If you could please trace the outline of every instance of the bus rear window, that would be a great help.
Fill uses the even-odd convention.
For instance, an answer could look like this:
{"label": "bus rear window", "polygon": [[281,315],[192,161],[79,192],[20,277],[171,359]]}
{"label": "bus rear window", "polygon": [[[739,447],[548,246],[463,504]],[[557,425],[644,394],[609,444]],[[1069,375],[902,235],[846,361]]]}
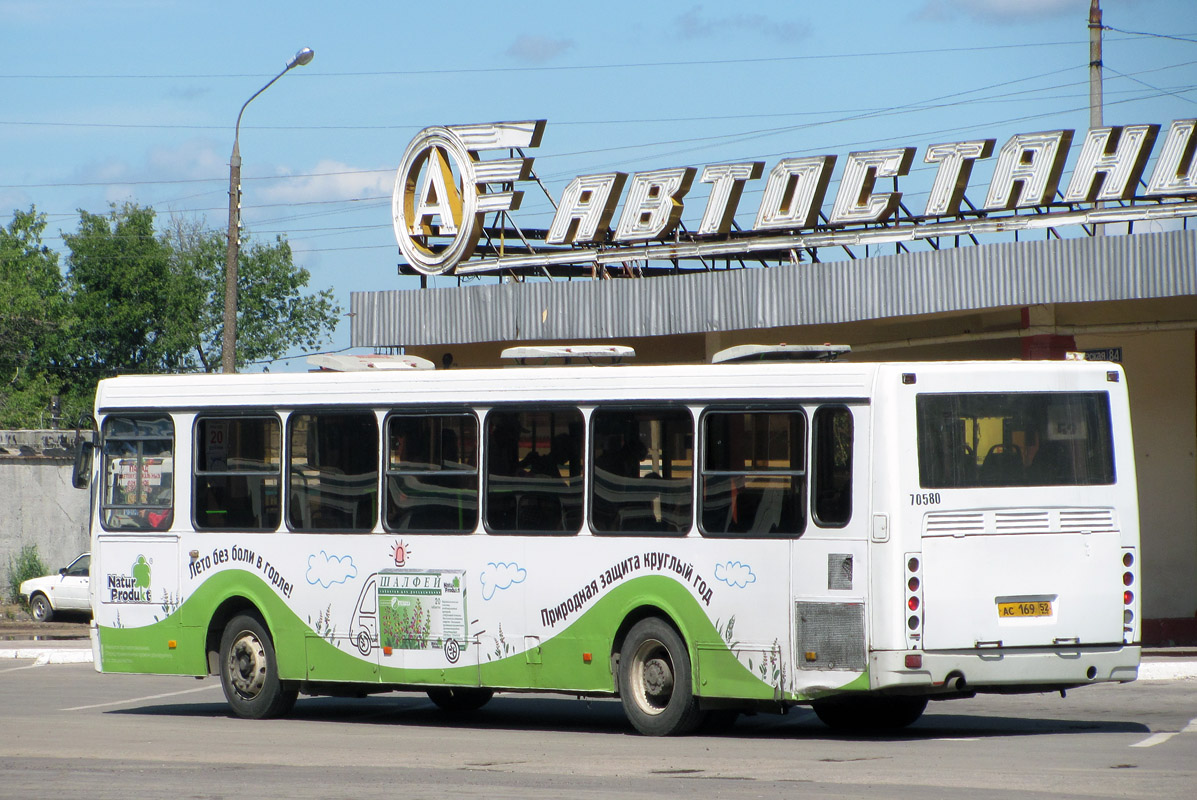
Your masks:
{"label": "bus rear window", "polygon": [[994,393],[920,394],[916,400],[920,486],[927,488],[1112,485],[1115,478],[1108,394],[1102,392],[1082,393],[1045,392],[1041,393]]}

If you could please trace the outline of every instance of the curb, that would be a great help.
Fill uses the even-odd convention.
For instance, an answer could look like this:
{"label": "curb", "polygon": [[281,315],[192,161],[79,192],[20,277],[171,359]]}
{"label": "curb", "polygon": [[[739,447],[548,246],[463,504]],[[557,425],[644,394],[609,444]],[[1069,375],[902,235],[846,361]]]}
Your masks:
{"label": "curb", "polygon": [[35,666],[50,664],[92,663],[94,659],[91,649],[69,648],[22,648],[18,649],[0,649],[0,659],[6,658],[17,659],[32,659]]}
{"label": "curb", "polygon": [[1140,664],[1138,680],[1149,681],[1186,680],[1197,679],[1197,661],[1181,661],[1177,662],[1165,661],[1145,661]]}

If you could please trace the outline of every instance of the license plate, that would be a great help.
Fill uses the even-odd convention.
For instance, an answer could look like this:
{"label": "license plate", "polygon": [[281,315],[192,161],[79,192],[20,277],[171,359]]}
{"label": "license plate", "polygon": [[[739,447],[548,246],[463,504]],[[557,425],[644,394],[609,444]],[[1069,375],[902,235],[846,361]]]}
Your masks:
{"label": "license plate", "polygon": [[1052,601],[1027,601],[1025,602],[1004,602],[998,603],[999,618],[1024,617],[1043,617],[1052,615]]}

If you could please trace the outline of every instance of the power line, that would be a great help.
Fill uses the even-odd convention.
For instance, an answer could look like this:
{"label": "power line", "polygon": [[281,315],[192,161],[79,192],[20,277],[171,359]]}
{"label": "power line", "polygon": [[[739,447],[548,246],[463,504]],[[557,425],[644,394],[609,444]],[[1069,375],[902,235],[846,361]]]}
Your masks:
{"label": "power line", "polygon": [[1168,35],[1149,32],[1142,32],[1125,30],[1110,26],[1102,26],[1102,29],[1135,36],[1158,38],[1197,44],[1197,39],[1187,38],[1180,36]]}
{"label": "power line", "polygon": [[[322,78],[410,76],[578,71],[670,67],[721,66],[739,64],[760,64],[802,61],[869,58],[934,54],[993,51],[1017,49],[1074,46],[1085,44],[1083,40],[1051,42],[1028,42],[1011,44],[881,51],[798,55],[754,58],[568,65],[463,68],[329,72],[314,72],[303,75],[303,79]],[[183,79],[200,80],[260,78],[262,75],[240,74],[176,74],[172,75],[100,74],[17,74],[13,75],[0,75],[0,79],[53,79],[150,80],[174,80]]]}

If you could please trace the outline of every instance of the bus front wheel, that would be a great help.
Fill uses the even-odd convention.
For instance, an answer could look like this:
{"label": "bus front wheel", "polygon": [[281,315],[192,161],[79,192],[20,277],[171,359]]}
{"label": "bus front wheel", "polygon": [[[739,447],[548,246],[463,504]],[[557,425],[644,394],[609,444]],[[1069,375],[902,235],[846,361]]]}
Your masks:
{"label": "bus front wheel", "polygon": [[637,622],[629,632],[620,651],[619,685],[622,704],[628,720],[642,735],[663,736],[689,733],[702,722],[704,715],[693,696],[690,659],[685,644],[679,634],[663,620],[653,617]]}
{"label": "bus front wheel", "polygon": [[229,622],[221,639],[220,656],[221,681],[227,701],[236,715],[244,718],[261,719],[283,716],[291,710],[298,695],[297,688],[285,686],[278,676],[278,663],[272,640],[264,625],[256,617],[240,614]]}

